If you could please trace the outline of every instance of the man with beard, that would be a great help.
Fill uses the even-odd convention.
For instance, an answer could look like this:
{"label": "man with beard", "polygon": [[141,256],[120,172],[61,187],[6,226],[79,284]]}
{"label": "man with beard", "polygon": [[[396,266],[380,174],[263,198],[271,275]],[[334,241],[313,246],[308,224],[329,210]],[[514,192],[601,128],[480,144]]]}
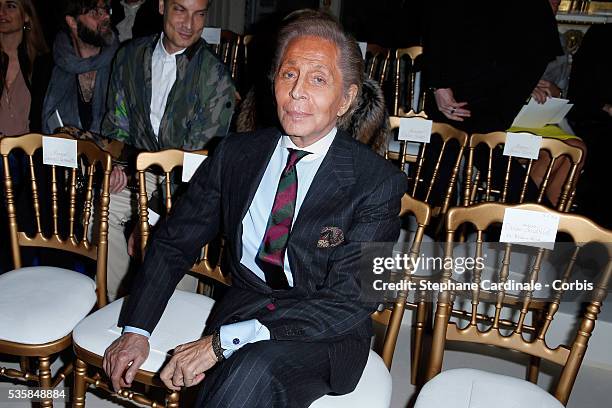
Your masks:
{"label": "man with beard", "polygon": [[[132,250],[128,250],[125,225],[137,212],[137,194],[127,187],[128,181],[136,179],[133,167],[136,154],[141,151],[156,151],[173,148],[191,151],[210,147],[209,140],[227,134],[235,103],[235,89],[227,68],[210,52],[201,36],[210,4],[210,0],[157,0],[159,14],[163,15],[163,31],[155,35],[133,39],[120,48],[114,61],[107,104],[107,112],[102,125],[103,136],[125,143],[121,159],[128,167],[114,166],[110,181],[109,250],[107,274],[108,297],[113,300],[127,293],[131,277],[128,273]],[[159,213],[163,208],[163,194],[159,188],[150,201],[150,208]],[[195,291],[197,280],[187,275],[178,285],[179,289]],[[158,180],[152,173],[147,173],[147,191],[152,193]],[[154,223],[154,216],[150,215],[149,222]],[[173,189],[179,184],[173,182]]]}
{"label": "man with beard", "polygon": [[118,41],[111,28],[108,2],[104,0],[67,0],[64,9],[65,29],[57,34],[53,49],[55,66],[43,106],[43,132],[50,133],[61,124],[99,133],[105,109],[106,96],[112,61],[118,46]]}

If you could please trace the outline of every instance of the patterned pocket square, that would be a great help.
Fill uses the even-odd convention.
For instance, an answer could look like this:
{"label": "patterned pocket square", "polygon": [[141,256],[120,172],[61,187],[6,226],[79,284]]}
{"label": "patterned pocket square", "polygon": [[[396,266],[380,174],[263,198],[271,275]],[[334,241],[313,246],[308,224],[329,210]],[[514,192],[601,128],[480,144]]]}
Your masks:
{"label": "patterned pocket square", "polygon": [[340,228],[336,227],[324,227],[321,231],[319,241],[318,239],[317,247],[320,248],[334,247],[339,245],[344,242],[344,236],[343,232]]}

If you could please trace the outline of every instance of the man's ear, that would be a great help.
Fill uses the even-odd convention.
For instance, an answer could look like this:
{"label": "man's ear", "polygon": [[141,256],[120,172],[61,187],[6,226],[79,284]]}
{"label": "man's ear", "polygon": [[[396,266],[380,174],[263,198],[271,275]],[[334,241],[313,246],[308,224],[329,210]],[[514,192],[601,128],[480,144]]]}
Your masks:
{"label": "man's ear", "polygon": [[165,0],[159,0],[158,6],[158,10],[161,15],[165,14],[164,13],[165,7]]}
{"label": "man's ear", "polygon": [[68,26],[72,31],[76,32],[77,30],[77,23],[76,19],[72,16],[67,15],[66,17],[65,15],[65,21]]}
{"label": "man's ear", "polygon": [[357,96],[358,86],[352,83],[347,91],[343,97],[343,101],[339,109],[337,116],[341,116],[345,114],[349,109],[352,105],[353,102]]}

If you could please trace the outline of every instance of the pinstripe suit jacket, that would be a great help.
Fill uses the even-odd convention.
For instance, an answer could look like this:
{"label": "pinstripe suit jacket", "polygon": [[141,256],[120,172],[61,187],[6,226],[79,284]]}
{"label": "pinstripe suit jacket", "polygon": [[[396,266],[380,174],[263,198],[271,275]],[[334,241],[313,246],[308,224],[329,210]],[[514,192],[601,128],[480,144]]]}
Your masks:
{"label": "pinstripe suit jacket", "polygon": [[[143,266],[137,277],[120,319],[119,326],[127,325],[153,331],[176,285],[198,256],[201,247],[222,232],[226,239],[223,261],[224,271],[232,276],[232,287],[215,306],[209,318],[205,334],[224,324],[256,318],[269,329],[272,338],[278,340],[328,343],[332,370],[331,384],[333,392],[342,393],[351,391],[359,379],[367,358],[371,333],[370,315],[374,305],[359,301],[360,289],[358,266],[362,243],[371,241],[388,242],[396,240],[400,229],[399,213],[401,197],[406,189],[405,176],[383,159],[342,131],[338,132],[312,183],[294,223],[288,242],[287,250],[295,286],[288,290],[273,290],[240,263],[242,248],[242,220],[248,209],[281,134],[277,129],[266,129],[259,132],[231,135],[221,142],[213,156],[204,162],[193,177],[188,190],[177,202],[168,218],[160,224],[149,246]],[[335,247],[320,248],[317,244],[324,227],[337,227],[343,231],[345,242]],[[271,303],[275,304],[274,310],[265,306]]]}

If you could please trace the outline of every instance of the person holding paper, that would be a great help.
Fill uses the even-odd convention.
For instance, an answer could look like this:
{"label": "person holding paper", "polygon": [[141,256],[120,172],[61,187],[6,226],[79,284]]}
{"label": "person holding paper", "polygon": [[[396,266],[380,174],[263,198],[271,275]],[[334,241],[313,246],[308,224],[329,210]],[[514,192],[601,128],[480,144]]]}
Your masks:
{"label": "person holding paper", "polygon": [[[210,52],[201,36],[210,4],[209,0],[158,0],[158,11],[163,17],[163,31],[159,34],[135,39],[125,44],[118,52],[114,62],[107,103],[107,112],[102,125],[103,136],[123,142],[125,146],[121,159],[127,166],[115,165],[111,177],[111,193],[109,227],[108,291],[111,301],[127,292],[129,281],[128,272],[130,260],[126,239],[125,224],[137,211],[137,193],[127,188],[129,177],[135,182],[135,173],[132,166],[138,151],[156,151],[172,148],[191,150],[203,149],[214,137],[222,137],[227,133],[235,104],[235,89],[226,67]],[[178,287],[195,291],[196,279],[189,276]],[[149,172],[147,190],[150,194],[155,190],[156,176]],[[156,206],[152,211],[162,214],[161,210]]]}
{"label": "person holding paper", "polygon": [[400,230],[399,206],[407,185],[405,174],[337,127],[338,119],[349,113],[363,81],[363,61],[357,44],[330,18],[309,15],[290,22],[280,33],[272,72],[277,114],[282,127],[228,136],[196,172],[185,195],[178,200],[170,216],[159,222],[132,293],[126,300],[119,323],[125,332],[106,349],[103,365],[115,388],[129,387],[149,352],[148,334],[152,333],[176,284],[193,263],[201,248],[221,231],[227,236],[223,264],[233,283],[211,312],[202,339],[178,346],[159,376],[171,391],[203,383],[195,407],[307,407],[315,400],[328,393],[345,394],[355,389],[369,356],[372,312],[377,308],[362,299],[359,266],[365,243],[396,241]]}
{"label": "person holding paper", "polygon": [[105,104],[112,60],[118,47],[118,41],[111,28],[108,4],[106,0],[66,0],[64,10],[64,29],[57,34],[53,49],[55,65],[50,83],[45,97],[42,116],[43,132],[49,134],[54,132],[59,124],[58,117],[65,126],[70,126],[100,134],[101,121],[105,112]]}

